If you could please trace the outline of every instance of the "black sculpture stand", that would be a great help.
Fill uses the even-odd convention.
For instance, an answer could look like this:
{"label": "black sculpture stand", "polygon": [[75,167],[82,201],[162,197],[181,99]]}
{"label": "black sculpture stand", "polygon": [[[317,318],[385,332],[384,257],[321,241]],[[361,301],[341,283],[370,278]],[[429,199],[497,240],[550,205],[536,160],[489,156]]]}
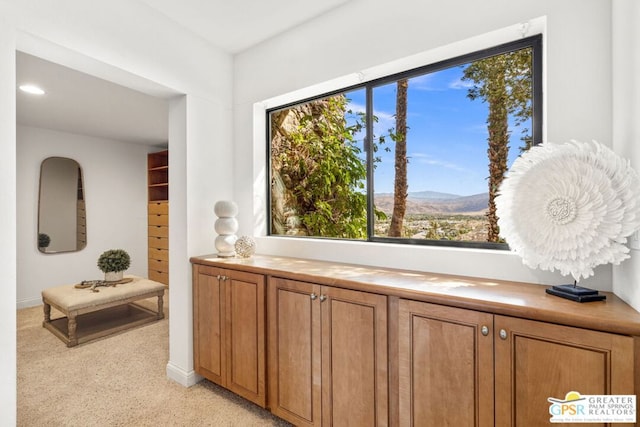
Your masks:
{"label": "black sculpture stand", "polygon": [[573,285],[569,284],[553,286],[552,288],[547,288],[546,293],[578,302],[583,303],[581,302],[601,301],[606,299],[606,295],[599,294],[597,290],[595,290],[578,286],[575,281]]}

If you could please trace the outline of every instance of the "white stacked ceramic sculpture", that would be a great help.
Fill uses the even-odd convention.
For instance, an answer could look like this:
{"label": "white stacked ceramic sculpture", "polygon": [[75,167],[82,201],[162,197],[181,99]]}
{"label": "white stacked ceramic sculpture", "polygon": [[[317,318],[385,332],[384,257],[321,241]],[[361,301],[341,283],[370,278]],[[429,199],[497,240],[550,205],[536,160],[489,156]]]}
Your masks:
{"label": "white stacked ceramic sculpture", "polygon": [[238,223],[236,217],[238,210],[237,204],[232,201],[217,201],[214,207],[214,212],[218,218],[215,222],[215,230],[218,235],[215,240],[215,246],[218,252],[218,257],[235,257],[235,245],[237,238],[236,233],[238,229]]}

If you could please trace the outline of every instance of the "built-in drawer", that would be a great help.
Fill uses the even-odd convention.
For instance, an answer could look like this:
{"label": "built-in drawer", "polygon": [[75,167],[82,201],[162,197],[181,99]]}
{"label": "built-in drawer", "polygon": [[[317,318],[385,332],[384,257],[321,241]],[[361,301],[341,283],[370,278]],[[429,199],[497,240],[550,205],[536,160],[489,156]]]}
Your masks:
{"label": "built-in drawer", "polygon": [[148,258],[151,260],[157,260],[168,261],[169,259],[169,252],[167,249],[163,249],[153,248],[149,247],[148,252]]}
{"label": "built-in drawer", "polygon": [[169,247],[168,238],[164,237],[155,237],[149,236],[148,239],[148,247],[150,248],[163,249],[169,249]]}
{"label": "built-in drawer", "polygon": [[169,213],[169,206],[168,202],[150,202],[148,205],[148,214],[150,215],[155,214],[168,215]]}
{"label": "built-in drawer", "polygon": [[163,272],[168,273],[169,269],[169,262],[165,260],[149,259],[148,262],[148,268],[151,272],[151,270]]}
{"label": "built-in drawer", "polygon": [[168,238],[168,234],[169,230],[167,226],[149,226],[148,229],[148,236],[151,237],[159,237]]}
{"label": "built-in drawer", "polygon": [[165,272],[156,271],[150,270],[148,276],[149,274],[149,279],[155,281],[168,285],[169,283],[169,274]]}
{"label": "built-in drawer", "polygon": [[151,215],[152,214],[148,215],[148,225],[150,226],[154,225],[167,226],[169,225],[168,216],[168,215],[157,214]]}

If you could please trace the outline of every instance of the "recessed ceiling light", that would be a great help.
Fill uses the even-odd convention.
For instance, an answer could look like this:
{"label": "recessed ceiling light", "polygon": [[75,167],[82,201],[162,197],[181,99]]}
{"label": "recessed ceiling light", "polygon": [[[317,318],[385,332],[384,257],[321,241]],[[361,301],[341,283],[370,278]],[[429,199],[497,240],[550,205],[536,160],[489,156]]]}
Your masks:
{"label": "recessed ceiling light", "polygon": [[34,85],[27,84],[25,85],[20,85],[18,88],[24,92],[31,94],[37,95],[41,95],[45,94],[45,91],[39,87]]}

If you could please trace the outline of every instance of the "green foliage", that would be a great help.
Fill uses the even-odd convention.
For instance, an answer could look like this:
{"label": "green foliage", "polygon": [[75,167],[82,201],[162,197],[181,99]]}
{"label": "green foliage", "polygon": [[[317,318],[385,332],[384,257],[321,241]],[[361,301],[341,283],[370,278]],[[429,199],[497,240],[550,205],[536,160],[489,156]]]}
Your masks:
{"label": "green foliage", "polygon": [[471,231],[463,222],[447,220],[439,220],[435,219],[430,221],[429,225],[425,230],[425,238],[433,240],[464,240],[463,236]]}
{"label": "green foliage", "polygon": [[[409,214],[404,218],[402,237],[417,239],[463,241],[486,242],[486,217],[482,215],[450,214],[442,213],[444,214]],[[390,220],[385,220],[376,222],[375,236],[387,236]]]}
{"label": "green foliage", "polygon": [[[532,48],[525,48],[475,61],[465,68],[462,80],[474,82],[474,86],[469,89],[467,97],[472,100],[480,99],[490,103],[494,101],[501,103],[507,114],[511,114],[515,119],[515,125],[519,126],[531,119],[533,114],[532,97],[532,83],[533,79],[532,60]],[[532,146],[531,130],[523,127],[521,131],[521,139],[524,143],[520,150],[525,151]]]}
{"label": "green foliage", "polygon": [[125,250],[121,249],[113,249],[105,251],[101,254],[97,262],[98,267],[103,273],[112,272],[124,271],[129,268],[131,260],[129,254]]}
{"label": "green foliage", "polygon": [[[498,55],[475,61],[465,68],[463,80],[472,81],[474,85],[468,90],[468,97],[472,100],[480,99],[489,104],[489,113],[487,118],[488,140],[489,203],[487,216],[488,222],[488,242],[500,242],[499,229],[497,224],[498,218],[496,214],[495,198],[507,168],[510,134],[508,123],[509,115],[513,115],[517,127],[532,118],[532,48],[527,48]],[[528,129],[523,128],[521,132],[521,140],[525,143],[519,150],[524,151],[530,148],[533,142]]]}
{"label": "green foliage", "polygon": [[[342,94],[306,104],[276,113],[272,118],[272,172],[284,185],[283,194],[274,194],[275,185],[272,178],[272,200],[284,199],[284,209],[296,216],[295,221],[286,221],[295,223],[305,235],[346,238],[366,238],[367,217],[366,212],[367,204],[365,184],[366,166],[354,136],[362,129],[362,123],[358,122],[349,126],[345,118],[347,100]],[[273,220],[278,220],[277,207]],[[274,123],[279,124],[277,128],[273,127]]]}
{"label": "green foliage", "polygon": [[41,248],[45,248],[49,246],[51,240],[49,235],[44,233],[39,233],[38,236],[38,247]]}

